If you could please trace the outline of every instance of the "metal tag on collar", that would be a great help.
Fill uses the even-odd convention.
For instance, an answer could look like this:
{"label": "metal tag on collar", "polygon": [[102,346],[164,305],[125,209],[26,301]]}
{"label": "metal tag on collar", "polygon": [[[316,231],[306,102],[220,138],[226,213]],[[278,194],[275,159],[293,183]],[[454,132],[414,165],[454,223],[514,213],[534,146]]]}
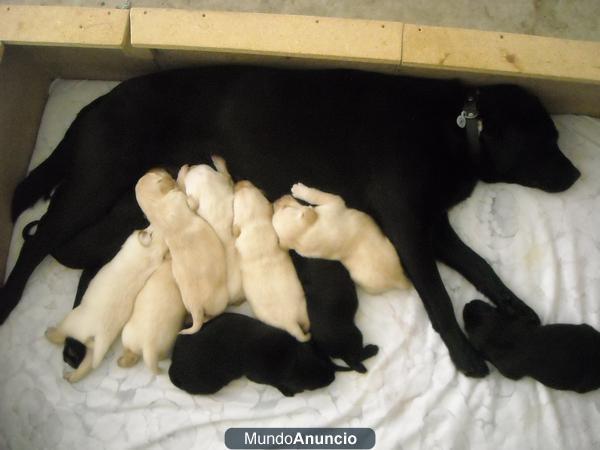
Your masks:
{"label": "metal tag on collar", "polygon": [[476,119],[478,116],[478,112],[474,95],[469,95],[463,107],[463,109],[459,115],[456,120],[457,125],[461,128],[465,128],[467,120]]}

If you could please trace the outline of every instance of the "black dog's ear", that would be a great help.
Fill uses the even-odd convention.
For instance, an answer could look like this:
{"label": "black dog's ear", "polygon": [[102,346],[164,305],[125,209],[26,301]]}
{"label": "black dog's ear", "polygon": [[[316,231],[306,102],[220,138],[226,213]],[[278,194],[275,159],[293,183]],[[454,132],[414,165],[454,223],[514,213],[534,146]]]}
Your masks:
{"label": "black dog's ear", "polygon": [[493,316],[496,312],[495,308],[482,300],[476,299],[466,304],[463,310],[463,320],[467,331],[472,330],[480,326],[486,318]]}

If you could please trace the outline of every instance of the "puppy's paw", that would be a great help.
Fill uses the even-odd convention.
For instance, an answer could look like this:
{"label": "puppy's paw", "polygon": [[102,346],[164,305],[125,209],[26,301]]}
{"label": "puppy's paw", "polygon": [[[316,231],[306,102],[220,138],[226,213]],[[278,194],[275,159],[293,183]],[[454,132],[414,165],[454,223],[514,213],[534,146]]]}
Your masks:
{"label": "puppy's paw", "polygon": [[62,345],[65,342],[66,336],[62,333],[55,327],[50,327],[45,331],[45,336],[48,340],[54,344],[58,345]]}
{"label": "puppy's paw", "polygon": [[293,185],[291,189],[292,195],[297,198],[301,197],[306,194],[306,193],[309,188],[305,185],[302,183],[298,182]]}
{"label": "puppy's paw", "polygon": [[363,361],[376,355],[377,354],[379,349],[377,345],[371,344],[367,344],[362,350],[361,357],[361,361]]}
{"label": "puppy's paw", "polygon": [[63,379],[72,384],[77,381],[76,378],[75,371],[68,372],[66,371],[64,372],[63,373]]}
{"label": "puppy's paw", "polygon": [[128,368],[134,366],[138,361],[140,357],[138,355],[131,351],[127,349],[125,349],[122,355],[118,360],[117,363],[119,367],[124,368]]}

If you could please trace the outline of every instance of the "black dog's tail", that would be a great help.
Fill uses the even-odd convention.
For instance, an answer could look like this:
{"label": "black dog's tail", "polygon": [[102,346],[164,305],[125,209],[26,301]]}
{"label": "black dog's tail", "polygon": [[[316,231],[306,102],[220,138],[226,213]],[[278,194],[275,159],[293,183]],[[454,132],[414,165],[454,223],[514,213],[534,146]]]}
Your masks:
{"label": "black dog's tail", "polygon": [[40,220],[35,220],[31,222],[27,224],[26,224],[22,231],[22,236],[23,240],[27,240],[35,234],[35,233],[36,232],[32,231],[40,222]]}
{"label": "black dog's tail", "polygon": [[49,197],[52,190],[55,187],[62,181],[66,174],[69,161],[71,143],[73,138],[70,128],[63,139],[58,145],[51,155],[30,173],[25,179],[20,182],[15,191],[12,202],[12,218],[13,223],[23,211],[34,205],[37,200],[43,197]]}

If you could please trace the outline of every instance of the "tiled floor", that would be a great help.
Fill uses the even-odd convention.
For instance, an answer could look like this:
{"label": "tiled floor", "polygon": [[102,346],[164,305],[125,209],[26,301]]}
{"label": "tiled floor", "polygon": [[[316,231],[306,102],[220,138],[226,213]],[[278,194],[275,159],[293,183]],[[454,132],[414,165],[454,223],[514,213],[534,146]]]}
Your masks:
{"label": "tiled floor", "polygon": [[296,14],[376,19],[392,20],[424,24],[471,28],[569,38],[600,41],[600,0],[336,0],[134,0],[0,0],[0,4],[56,4],[104,7],[122,7],[137,6],[178,8]]}

